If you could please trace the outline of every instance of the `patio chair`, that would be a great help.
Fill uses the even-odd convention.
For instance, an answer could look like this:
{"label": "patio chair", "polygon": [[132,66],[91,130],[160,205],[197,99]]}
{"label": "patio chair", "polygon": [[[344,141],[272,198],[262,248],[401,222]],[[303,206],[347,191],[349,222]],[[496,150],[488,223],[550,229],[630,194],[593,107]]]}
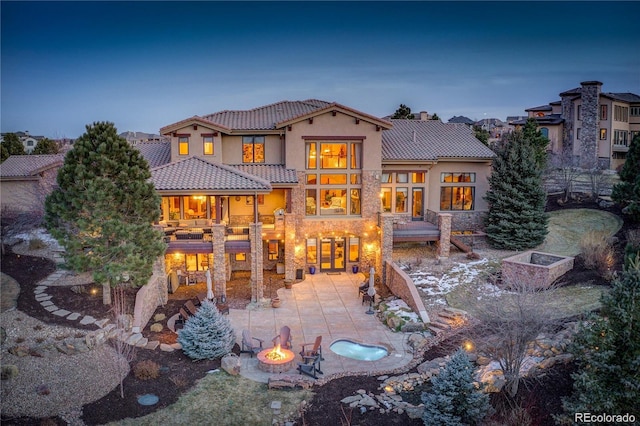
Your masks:
{"label": "patio chair", "polygon": [[373,295],[373,296],[366,293],[364,293],[362,297],[363,297],[362,302],[363,306],[366,302],[367,303],[375,304],[375,295]]}
{"label": "patio chair", "polygon": [[292,340],[290,328],[288,326],[284,326],[280,329],[280,333],[272,339],[273,345],[275,346],[279,343],[282,349],[292,349]]}
{"label": "patio chair", "polygon": [[298,364],[297,370],[298,370],[300,374],[304,374],[309,376],[317,380],[317,373],[323,374],[320,368],[321,355],[317,354],[316,356],[310,357],[303,357],[303,362]]}
{"label": "patio chair", "polygon": [[184,303],[184,306],[189,313],[191,315],[195,315],[197,311],[197,309],[194,304],[191,300],[189,300]]}
{"label": "patio chair", "polygon": [[[256,354],[263,350],[263,340],[258,338],[252,337],[250,331],[245,328],[242,333],[242,342],[241,353],[250,353],[251,357]],[[254,339],[258,344],[254,344]]]}
{"label": "patio chair", "polygon": [[369,283],[368,281],[364,281],[359,287],[359,296],[361,295],[365,295],[367,292],[369,287]]}
{"label": "patio chair", "polygon": [[177,329],[179,324],[181,327],[179,328],[182,328],[187,320],[192,316],[188,314],[184,308],[180,308],[179,311],[178,317],[175,322],[175,328]]}
{"label": "patio chair", "polygon": [[301,348],[300,354],[303,359],[308,358],[314,357],[319,355],[321,360],[325,360],[322,356],[322,345],[321,347],[322,336],[317,336],[313,343],[302,343]]}
{"label": "patio chair", "polygon": [[197,306],[201,306],[204,301],[207,300],[206,295],[206,293],[198,293],[196,296],[198,300],[197,304],[199,305]]}

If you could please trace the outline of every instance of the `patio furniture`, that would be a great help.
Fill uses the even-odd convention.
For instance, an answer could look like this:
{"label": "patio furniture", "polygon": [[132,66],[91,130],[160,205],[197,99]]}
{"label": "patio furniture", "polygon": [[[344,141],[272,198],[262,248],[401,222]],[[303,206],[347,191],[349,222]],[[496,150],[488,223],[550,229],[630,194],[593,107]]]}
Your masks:
{"label": "patio furniture", "polygon": [[369,283],[368,281],[364,281],[359,287],[359,296],[367,293],[369,287]]}
{"label": "patio furniture", "polygon": [[362,297],[362,303],[363,305],[366,303],[374,304],[375,302],[375,293],[374,295],[370,295],[366,293],[364,293]]}
{"label": "patio furniture", "polygon": [[279,342],[281,348],[288,349],[292,349],[292,340],[290,328],[288,326],[284,326],[280,329],[280,333],[272,339],[273,345],[276,346]]}
{"label": "patio furniture", "polygon": [[[258,353],[263,350],[263,340],[258,338],[252,337],[250,331],[245,328],[242,333],[242,342],[241,353],[250,353],[250,356],[253,357],[253,355]],[[254,339],[258,343],[256,344],[254,343]]]}
{"label": "patio furniture", "polygon": [[300,374],[304,374],[309,376],[317,380],[317,373],[323,374],[320,368],[321,355],[317,354],[316,356],[310,357],[303,357],[303,362],[298,364],[297,370],[298,370]]}
{"label": "patio furniture", "polygon": [[301,348],[300,354],[303,359],[308,358],[315,357],[316,355],[320,355],[320,359],[323,360],[325,359],[322,356],[322,348],[321,344],[322,340],[322,336],[317,336],[313,343],[302,343]]}
{"label": "patio furniture", "polygon": [[179,311],[178,317],[175,321],[175,325],[174,325],[177,330],[177,326],[181,324],[181,328],[184,326],[185,322],[189,319],[191,315],[183,308],[180,308]]}
{"label": "patio furniture", "polygon": [[198,305],[202,305],[202,304],[206,299],[207,301],[206,294],[207,293],[198,293],[196,296],[198,300]]}
{"label": "patio furniture", "polygon": [[189,300],[185,302],[184,306],[190,315],[195,315],[197,311],[197,309],[194,304],[191,300]]}

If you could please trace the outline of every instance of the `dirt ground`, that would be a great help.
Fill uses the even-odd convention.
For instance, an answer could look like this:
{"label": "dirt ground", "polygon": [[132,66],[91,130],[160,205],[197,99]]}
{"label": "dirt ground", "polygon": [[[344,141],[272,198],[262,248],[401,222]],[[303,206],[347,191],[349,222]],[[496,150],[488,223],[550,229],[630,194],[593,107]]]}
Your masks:
{"label": "dirt ground", "polygon": [[[106,423],[129,417],[139,417],[172,404],[210,370],[220,367],[220,360],[194,362],[178,351],[171,353],[159,351],[138,350],[133,364],[149,358],[161,366],[160,378],[153,380],[138,380],[130,373],[125,380],[125,399],[120,398],[119,389],[115,389],[103,398],[83,407],[83,420],[89,425]],[[344,407],[340,400],[355,393],[361,389],[376,393],[380,382],[374,377],[349,376],[333,380],[313,389],[315,395],[299,423],[311,426],[348,424],[357,425],[423,425],[422,420],[411,420],[404,414],[381,414],[377,412],[362,412]],[[561,412],[560,397],[570,394],[572,383],[570,376],[573,365],[553,368],[545,377],[535,382],[526,382],[520,389],[518,397],[538,425],[553,425],[551,414]],[[33,298],[33,289],[36,283],[54,270],[56,266],[47,259],[14,254],[8,251],[2,258],[2,271],[17,280],[21,287],[17,308],[29,315],[47,322],[68,325],[68,321],[48,314]],[[103,305],[99,293],[93,297],[90,293],[78,294],[65,287],[57,288],[51,287],[48,291],[57,305],[69,310],[79,312],[99,318],[109,317],[108,308]],[[241,273],[235,275],[227,290],[229,306],[240,309],[249,303],[250,293],[247,277]],[[182,303],[203,289],[198,286],[188,287],[183,286],[164,307],[160,307],[157,312],[170,316],[174,314]],[[424,354],[424,359],[428,360],[453,352],[459,344],[459,335]],[[284,285],[283,277],[276,274],[267,274],[265,278],[266,296]],[[139,406],[137,396],[152,392],[159,396],[162,402],[150,407]],[[577,262],[577,267],[566,276],[567,282],[578,282],[591,275]],[[177,335],[167,332],[153,334],[147,329],[143,333],[150,338],[166,343],[173,343]],[[11,419],[2,417],[2,424],[13,425],[43,424],[41,420],[27,418]],[[550,199],[549,210],[560,208],[600,208],[594,204],[576,203],[560,206]],[[624,247],[624,235],[631,225],[626,224],[617,236],[619,240],[618,247]],[[420,403],[419,391],[403,397],[416,403]],[[52,418],[47,424],[66,424],[59,418]],[[500,403],[494,395],[493,404]],[[234,352],[240,352],[236,345]]]}

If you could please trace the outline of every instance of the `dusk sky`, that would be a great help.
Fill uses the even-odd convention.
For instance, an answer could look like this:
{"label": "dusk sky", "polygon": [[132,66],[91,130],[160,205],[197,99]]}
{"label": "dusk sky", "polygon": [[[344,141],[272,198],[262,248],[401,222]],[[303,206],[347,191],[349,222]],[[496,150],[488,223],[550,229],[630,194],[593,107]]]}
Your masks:
{"label": "dusk sky", "polygon": [[161,127],[195,115],[204,115],[226,109],[248,109],[284,100],[318,99],[337,102],[379,117],[392,114],[402,102],[416,112],[437,113],[445,122],[456,114],[475,119],[524,115],[524,109],[559,100],[558,94],[589,80],[601,80],[604,92],[629,92],[640,94],[640,40],[637,33],[640,2],[624,2],[305,2],[1,2],[1,132],[29,131],[33,135],[76,138],[94,121],[113,121],[120,132],[128,130],[157,133]]}

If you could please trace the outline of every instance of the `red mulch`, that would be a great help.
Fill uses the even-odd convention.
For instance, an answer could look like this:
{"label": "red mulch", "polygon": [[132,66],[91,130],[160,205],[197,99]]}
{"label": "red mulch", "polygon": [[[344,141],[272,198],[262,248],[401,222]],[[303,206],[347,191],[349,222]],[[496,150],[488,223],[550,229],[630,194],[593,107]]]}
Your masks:
{"label": "red mulch", "polygon": [[[129,417],[139,417],[172,404],[179,396],[190,388],[210,370],[220,367],[220,360],[194,362],[178,351],[171,353],[139,349],[134,363],[147,359],[152,359],[162,366],[162,372],[158,379],[146,381],[138,380],[130,373],[124,381],[125,399],[120,398],[119,386],[103,398],[83,407],[84,421],[88,424],[101,424]],[[339,402],[341,398],[355,394],[360,388],[378,394],[379,381],[375,377],[350,376],[334,380],[314,389],[315,395],[304,415],[303,424],[311,426],[348,424],[377,426],[394,425],[423,425],[422,419],[410,420],[406,414],[381,414],[377,411],[361,413],[359,409],[350,409]],[[531,414],[535,425],[553,425],[551,414],[561,412],[561,397],[570,394],[572,383],[570,375],[574,367],[570,365],[555,367],[541,380],[525,382],[520,388],[518,398]],[[45,322],[70,326],[69,321],[49,314],[33,298],[33,288],[37,282],[55,270],[55,265],[49,260],[27,256],[19,256],[8,252],[2,258],[2,271],[16,279],[20,283],[21,291],[18,301],[18,309]],[[52,288],[47,290],[53,297],[54,303],[69,310],[103,318],[109,317],[108,307],[102,305],[101,296],[91,296],[87,294],[79,295],[66,288]],[[247,280],[240,274],[228,288],[228,302],[233,307],[243,307],[248,303],[250,296]],[[157,311],[169,317],[175,313],[187,298],[192,298],[201,287],[183,287],[164,307],[159,307]],[[593,271],[585,270],[578,257],[575,268],[563,278],[566,283],[581,282],[592,279],[596,282],[603,282]],[[456,349],[462,336],[458,336],[431,350],[425,354],[424,359],[428,360],[451,353]],[[573,202],[560,206],[557,202],[557,197],[549,197],[547,211],[565,208],[592,208],[603,210],[597,204],[590,202]],[[146,337],[166,343],[175,343],[176,335],[170,332],[151,333],[148,328],[143,332]],[[160,403],[150,407],[143,407],[137,403],[137,396],[152,393],[160,396]],[[264,295],[275,294],[275,290],[283,285],[282,279],[274,274],[265,279],[268,288]],[[623,228],[617,235],[619,242],[616,247],[617,254],[624,248],[626,231],[635,226],[626,222]],[[3,417],[2,424],[29,425],[39,422],[34,418],[7,419]],[[420,389],[412,394],[402,395],[405,399],[419,404]],[[48,420],[59,425],[65,424],[60,418]],[[74,323],[74,327],[95,328],[95,326],[84,326]],[[607,210],[619,214],[615,207]],[[494,395],[493,403],[499,403]]]}

